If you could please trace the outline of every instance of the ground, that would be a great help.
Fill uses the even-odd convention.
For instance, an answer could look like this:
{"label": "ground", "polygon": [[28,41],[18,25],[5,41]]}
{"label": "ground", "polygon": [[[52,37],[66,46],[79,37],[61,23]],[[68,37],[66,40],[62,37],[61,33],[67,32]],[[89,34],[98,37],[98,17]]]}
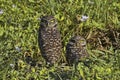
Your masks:
{"label": "ground", "polygon": [[[1,0],[0,3],[0,59],[0,80],[82,80],[116,80],[120,79],[120,4],[119,0],[66,0],[62,1],[58,0],[38,0],[40,1],[30,0],[24,1],[20,0],[16,1],[12,0]],[[44,60],[41,56],[40,51],[38,47],[38,43],[37,38],[39,25],[40,21],[40,17],[44,15],[53,15],[58,21],[59,30],[60,30],[62,36],[63,52],[63,56],[65,53],[65,47],[68,41],[71,37],[74,34],[78,34],[84,37],[87,41],[87,47],[89,55],[90,56],[86,59],[82,61],[77,65],[77,69],[76,70],[74,66],[69,66],[65,64],[64,65],[65,61],[64,59],[64,63],[50,67],[46,66]]]}

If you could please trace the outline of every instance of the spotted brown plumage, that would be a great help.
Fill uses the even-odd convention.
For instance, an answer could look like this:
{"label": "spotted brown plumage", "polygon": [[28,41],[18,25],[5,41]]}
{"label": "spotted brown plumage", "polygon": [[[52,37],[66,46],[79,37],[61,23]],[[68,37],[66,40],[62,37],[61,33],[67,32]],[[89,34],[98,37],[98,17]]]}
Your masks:
{"label": "spotted brown plumage", "polygon": [[75,36],[71,38],[67,44],[66,49],[66,59],[69,64],[72,64],[78,62],[83,58],[87,57],[88,55],[87,51],[86,50],[86,41],[83,37],[79,36]]}
{"label": "spotted brown plumage", "polygon": [[58,31],[57,20],[52,16],[44,16],[41,18],[41,22],[40,25],[38,38],[39,48],[40,48],[42,57],[46,60],[46,62],[50,64],[54,64],[60,61],[61,55],[62,55],[62,51],[61,36],[59,30]]}

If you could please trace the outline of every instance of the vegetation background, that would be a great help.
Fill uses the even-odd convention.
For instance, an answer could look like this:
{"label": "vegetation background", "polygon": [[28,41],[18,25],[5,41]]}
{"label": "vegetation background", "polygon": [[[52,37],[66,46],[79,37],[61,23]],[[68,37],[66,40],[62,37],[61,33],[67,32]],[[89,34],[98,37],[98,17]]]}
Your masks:
{"label": "vegetation background", "polygon": [[[119,80],[120,78],[120,1],[118,0],[0,0],[0,80]],[[90,57],[81,62],[77,65],[77,72],[74,68],[74,66],[69,66],[59,65],[61,66],[47,68],[44,63],[44,59],[42,59],[39,48],[38,47],[38,43],[37,38],[39,25],[40,21],[40,17],[44,15],[51,15],[55,16],[58,21],[59,25],[58,25],[62,36],[63,46],[63,54],[65,54],[65,46],[67,43],[70,37],[74,34],[78,34],[82,36],[87,40],[87,44],[89,56]]]}

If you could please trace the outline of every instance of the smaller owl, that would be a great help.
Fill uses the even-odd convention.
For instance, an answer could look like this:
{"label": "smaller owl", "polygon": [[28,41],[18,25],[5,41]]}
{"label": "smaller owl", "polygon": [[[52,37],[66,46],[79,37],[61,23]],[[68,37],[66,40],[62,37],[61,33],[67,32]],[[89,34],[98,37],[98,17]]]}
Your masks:
{"label": "smaller owl", "polygon": [[66,59],[68,63],[68,64],[72,64],[78,62],[82,59],[88,56],[88,54],[86,50],[86,41],[83,37],[79,36],[75,36],[71,38],[67,44],[66,49]]}

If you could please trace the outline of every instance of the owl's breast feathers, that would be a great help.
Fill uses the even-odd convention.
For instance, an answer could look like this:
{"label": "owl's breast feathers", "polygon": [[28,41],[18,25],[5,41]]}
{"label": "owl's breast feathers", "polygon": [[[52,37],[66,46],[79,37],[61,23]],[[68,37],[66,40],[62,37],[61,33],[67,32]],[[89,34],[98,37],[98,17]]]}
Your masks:
{"label": "owl's breast feathers", "polygon": [[57,61],[61,56],[61,50],[62,52],[61,47],[62,49],[61,39],[60,32],[55,28],[50,28],[44,29],[44,30],[40,28],[39,31],[39,43],[42,55],[47,61],[53,63],[57,62]]}

